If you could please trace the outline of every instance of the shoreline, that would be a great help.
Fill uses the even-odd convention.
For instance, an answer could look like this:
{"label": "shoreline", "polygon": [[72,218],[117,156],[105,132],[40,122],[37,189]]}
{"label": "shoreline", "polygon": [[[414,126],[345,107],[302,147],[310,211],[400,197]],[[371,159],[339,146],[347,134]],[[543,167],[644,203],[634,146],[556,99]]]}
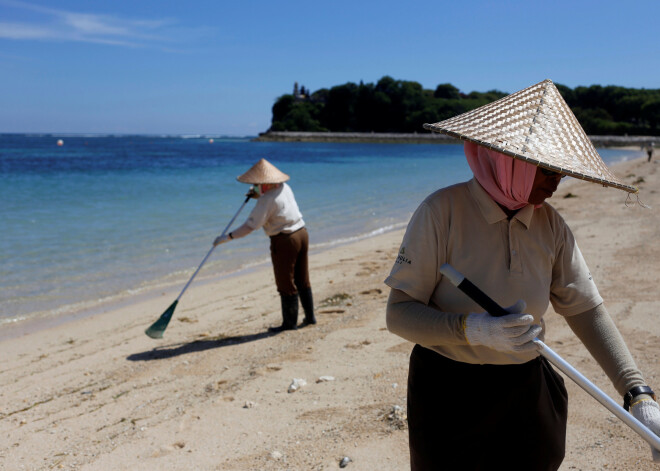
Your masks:
{"label": "shoreline", "polygon": [[[192,267],[187,270],[187,275],[178,280],[172,281],[162,281],[170,277],[170,273],[156,280],[151,280],[148,285],[137,290],[130,289],[116,293],[102,299],[82,301],[58,307],[55,313],[47,311],[35,311],[23,315],[18,319],[6,320],[0,324],[0,343],[20,337],[80,320],[89,317],[93,317],[124,308],[131,305],[153,300],[162,296],[170,296],[174,300],[197,267]],[[193,283],[198,286],[219,283],[229,278],[240,277],[256,271],[271,270],[271,263],[269,258],[249,262],[234,270],[210,274],[199,273]],[[398,223],[367,233],[312,245],[309,250],[310,257],[338,247],[352,244],[357,242],[388,233],[402,230],[408,222]],[[154,322],[158,316],[154,314]],[[168,306],[162,306],[164,311]],[[266,239],[263,244],[268,244]]]}
{"label": "shoreline", "polygon": [[[411,133],[374,133],[352,132],[291,132],[283,131],[273,132],[267,131],[250,140],[257,142],[328,142],[361,143],[403,143],[418,144],[423,143],[446,144],[458,144],[461,140],[447,135],[429,132]],[[593,135],[589,137],[595,147],[631,147],[637,149],[654,141],[660,141],[660,136],[621,136]]]}

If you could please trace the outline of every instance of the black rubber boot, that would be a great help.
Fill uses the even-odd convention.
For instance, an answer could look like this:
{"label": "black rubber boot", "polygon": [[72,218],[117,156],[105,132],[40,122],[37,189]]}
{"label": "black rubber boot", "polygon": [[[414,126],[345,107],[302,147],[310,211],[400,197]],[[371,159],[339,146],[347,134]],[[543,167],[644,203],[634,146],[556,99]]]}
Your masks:
{"label": "black rubber boot", "polygon": [[300,327],[316,324],[316,319],[315,319],[313,299],[312,292],[311,288],[306,288],[299,291],[300,301],[302,305],[304,311],[305,317]]}
{"label": "black rubber boot", "polygon": [[293,330],[297,329],[298,309],[298,294],[293,295],[281,295],[282,316],[283,320],[282,325],[278,327],[269,327],[269,332],[280,332],[286,330]]}

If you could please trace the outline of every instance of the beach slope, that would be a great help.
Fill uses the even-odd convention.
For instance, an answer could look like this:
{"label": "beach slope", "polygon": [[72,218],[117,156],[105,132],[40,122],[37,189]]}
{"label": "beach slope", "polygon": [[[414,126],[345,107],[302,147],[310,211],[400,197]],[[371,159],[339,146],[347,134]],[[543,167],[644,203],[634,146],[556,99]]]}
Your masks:
{"label": "beach slope", "polygon": [[[148,300],[135,300],[111,311],[0,342],[0,437],[0,469],[167,470],[338,470],[342,459],[353,470],[399,470],[408,468],[407,432],[405,419],[407,362],[413,345],[385,330],[385,307],[388,291],[383,283],[396,257],[403,231],[396,231],[311,255],[311,274],[319,324],[296,331],[270,335],[266,327],[280,324],[279,302],[270,266],[208,284],[192,285],[180,303],[162,341],[148,338],[143,332],[177,296],[179,287]],[[640,159],[613,167],[624,181],[641,187],[641,200],[653,209],[641,208],[634,197],[626,207],[626,193],[575,180],[563,182],[552,201],[572,228],[608,308],[650,385],[660,390],[660,294],[657,288],[660,255],[659,164]],[[569,394],[569,425],[564,470],[654,469],[647,444],[570,380],[565,379]],[[559,315],[548,312],[546,343],[618,402],[618,396],[602,372]],[[296,390],[290,387],[295,380],[304,380]]]}

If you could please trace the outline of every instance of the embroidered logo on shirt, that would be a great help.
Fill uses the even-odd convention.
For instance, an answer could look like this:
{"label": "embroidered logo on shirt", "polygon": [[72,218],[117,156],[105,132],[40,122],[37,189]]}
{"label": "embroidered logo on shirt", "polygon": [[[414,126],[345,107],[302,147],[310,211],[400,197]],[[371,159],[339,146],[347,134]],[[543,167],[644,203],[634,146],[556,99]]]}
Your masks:
{"label": "embroidered logo on shirt", "polygon": [[405,254],[405,247],[401,247],[400,251],[395,263],[400,264],[412,264],[411,260],[407,258],[404,254]]}

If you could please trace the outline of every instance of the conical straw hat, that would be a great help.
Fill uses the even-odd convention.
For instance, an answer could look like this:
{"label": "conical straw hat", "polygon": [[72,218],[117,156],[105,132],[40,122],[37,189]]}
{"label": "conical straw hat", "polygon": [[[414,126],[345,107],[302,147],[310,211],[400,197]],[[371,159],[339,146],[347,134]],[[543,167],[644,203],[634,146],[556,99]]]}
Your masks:
{"label": "conical straw hat", "polygon": [[570,109],[551,80],[544,81],[491,103],[449,119],[433,124],[424,124],[424,128],[474,142],[480,145],[545,168],[580,179],[618,188],[634,194],[639,190],[619,180],[607,167]]}
{"label": "conical straw hat", "polygon": [[281,183],[287,181],[290,177],[282,172],[266,160],[262,158],[245,173],[237,177],[238,182],[254,184],[275,183]]}

